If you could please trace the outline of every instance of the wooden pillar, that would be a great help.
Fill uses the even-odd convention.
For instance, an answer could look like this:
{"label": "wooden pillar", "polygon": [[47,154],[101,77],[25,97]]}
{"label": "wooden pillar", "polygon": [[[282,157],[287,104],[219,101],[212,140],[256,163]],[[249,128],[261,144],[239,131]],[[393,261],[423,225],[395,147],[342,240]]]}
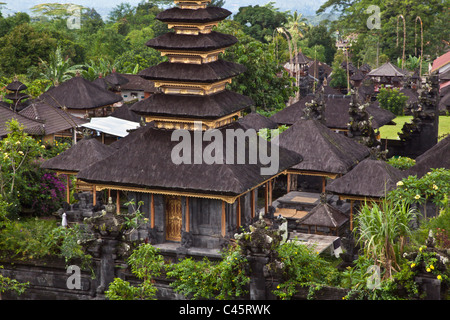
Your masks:
{"label": "wooden pillar", "polygon": [[108,189],[108,200],[109,202],[109,198],[111,197],[111,189]]}
{"label": "wooden pillar", "polygon": [[324,175],[322,178],[322,193],[325,193],[326,185],[326,178]]}
{"label": "wooden pillar", "polygon": [[353,210],[354,200],[351,200],[350,203],[351,207],[350,205],[350,231],[354,230],[353,229]]}
{"label": "wooden pillar", "polygon": [[186,203],[185,220],[185,228],[186,232],[190,232],[190,218],[189,203],[189,199],[190,198],[186,197]]}
{"label": "wooden pillar", "polygon": [[226,206],[225,201],[222,201],[222,211],[221,224],[221,228],[222,236],[225,237],[226,235]]}
{"label": "wooden pillar", "polygon": [[237,218],[237,228],[238,230],[241,225],[241,201],[240,196],[237,200],[237,206],[236,210]]}
{"label": "wooden pillar", "polygon": [[272,205],[272,198],[273,184],[273,180],[271,180],[268,182],[269,188],[269,205]]}
{"label": "wooden pillar", "polygon": [[155,209],[154,200],[154,196],[155,195],[151,194],[151,199],[150,218],[151,228],[153,229],[155,226]]}
{"label": "wooden pillar", "polygon": [[268,212],[268,203],[269,199],[268,190],[268,182],[266,182],[265,187],[265,214],[269,213]]}
{"label": "wooden pillar", "polygon": [[116,192],[116,213],[119,214],[120,214],[120,192],[118,189]]}
{"label": "wooden pillar", "polygon": [[287,193],[291,192],[290,191],[291,185],[291,175],[289,172],[287,175]]}
{"label": "wooden pillar", "polygon": [[251,218],[253,219],[255,215],[255,190],[254,188],[251,192]]}
{"label": "wooden pillar", "polygon": [[70,176],[68,173],[66,176],[67,181],[66,182],[66,201],[69,205],[70,203]]}
{"label": "wooden pillar", "polygon": [[97,186],[93,185],[93,191],[92,189],[93,195],[93,204],[95,207],[97,202],[96,199],[96,187]]}

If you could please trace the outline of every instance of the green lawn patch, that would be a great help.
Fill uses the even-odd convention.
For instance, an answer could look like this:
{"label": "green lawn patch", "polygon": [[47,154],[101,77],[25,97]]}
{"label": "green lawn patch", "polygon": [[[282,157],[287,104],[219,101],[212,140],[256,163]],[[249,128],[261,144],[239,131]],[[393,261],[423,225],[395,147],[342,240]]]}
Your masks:
{"label": "green lawn patch", "polygon": [[[398,134],[401,130],[405,122],[410,122],[413,116],[397,116],[393,121],[397,124],[394,126],[390,125],[386,125],[380,128],[381,138],[384,139],[399,139]],[[450,134],[450,116],[439,116],[439,134],[440,140],[446,134]]]}

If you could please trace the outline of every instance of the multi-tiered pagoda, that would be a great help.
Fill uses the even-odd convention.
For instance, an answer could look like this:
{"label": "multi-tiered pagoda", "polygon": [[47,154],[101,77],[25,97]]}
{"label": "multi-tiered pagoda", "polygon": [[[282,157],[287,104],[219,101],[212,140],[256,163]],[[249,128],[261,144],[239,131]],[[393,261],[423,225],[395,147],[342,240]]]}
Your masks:
{"label": "multi-tiered pagoda", "polygon": [[[225,137],[227,130],[247,130],[237,119],[253,104],[249,98],[227,90],[226,86],[236,76],[245,71],[243,66],[219,59],[220,53],[238,41],[235,37],[213,31],[213,27],[231,14],[228,10],[206,6],[211,0],[177,0],[178,7],[161,12],[157,17],[175,31],[149,41],[148,46],[155,48],[168,57],[168,61],[142,71],[140,76],[154,82],[160,92],[135,104],[132,109],[146,119],[147,125],[129,134],[113,155],[78,172],[78,178],[94,185],[97,191],[113,189],[112,195],[119,194],[135,201],[143,201],[145,205],[141,209],[149,219],[149,234],[152,242],[158,244],[172,242],[177,246],[190,247],[217,249],[242,226],[248,224],[258,213],[258,188],[264,200],[263,211],[269,212],[273,179],[301,161],[301,157],[296,153],[279,148],[276,170],[272,174],[262,173],[261,169],[270,166],[259,158],[256,163],[250,160],[261,138],[243,141],[232,140],[233,161],[243,155],[244,163],[236,161],[230,163],[227,155],[231,141],[216,141],[217,135]],[[194,152],[192,162],[177,163],[172,156],[179,143],[172,138],[177,129],[184,129],[192,138],[189,144]],[[214,163],[196,160],[211,148],[212,140],[226,152],[213,151]],[[200,152],[198,152],[198,137],[207,132],[215,137],[208,141],[200,139]],[[182,157],[191,155],[183,153]]]}
{"label": "multi-tiered pagoda", "polygon": [[140,73],[143,78],[154,81],[156,87],[162,92],[134,105],[132,110],[146,117],[147,122],[154,121],[157,127],[163,128],[192,129],[195,121],[202,121],[204,129],[216,128],[232,122],[234,118],[239,117],[242,111],[252,105],[251,99],[226,89],[226,85],[232,82],[232,78],[246,71],[244,66],[219,59],[219,54],[224,52],[226,48],[235,44],[238,40],[233,36],[213,31],[213,27],[226,18],[232,13],[227,10],[215,7],[207,7],[208,0],[197,1],[176,1],[179,6],[160,13],[157,18],[163,22],[167,23],[174,31],[151,40],[146,45],[160,51],[162,55],[167,57],[168,61],[145,70]]}

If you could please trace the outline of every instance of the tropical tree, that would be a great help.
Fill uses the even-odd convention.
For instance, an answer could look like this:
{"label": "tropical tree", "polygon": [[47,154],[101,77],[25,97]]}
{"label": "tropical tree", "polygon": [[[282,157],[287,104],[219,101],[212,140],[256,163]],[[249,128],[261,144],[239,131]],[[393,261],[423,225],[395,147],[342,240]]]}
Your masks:
{"label": "tropical tree", "polygon": [[295,11],[294,13],[289,15],[288,18],[287,22],[284,26],[288,31],[291,35],[294,40],[298,42],[301,39],[305,37],[306,33],[309,29],[310,27],[307,22],[307,20],[302,14]]}
{"label": "tropical tree", "polygon": [[40,74],[43,78],[51,81],[53,86],[57,86],[62,83],[76,75],[81,70],[82,66],[80,65],[71,65],[71,60],[67,57],[68,58],[63,58],[60,46],[49,56],[48,62],[41,59],[41,67],[43,68],[43,72]]}

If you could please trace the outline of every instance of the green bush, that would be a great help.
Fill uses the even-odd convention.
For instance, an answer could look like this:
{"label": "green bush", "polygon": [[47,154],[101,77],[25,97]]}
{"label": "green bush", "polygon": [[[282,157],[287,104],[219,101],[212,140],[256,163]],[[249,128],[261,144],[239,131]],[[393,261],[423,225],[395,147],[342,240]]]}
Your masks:
{"label": "green bush", "polygon": [[382,87],[379,91],[377,99],[381,108],[391,111],[394,114],[401,117],[404,113],[404,109],[406,108],[406,104],[409,98],[406,96],[396,88],[390,89],[392,88],[386,88]]}
{"label": "green bush", "polygon": [[403,157],[399,156],[400,157],[393,157],[387,160],[387,163],[392,166],[400,170],[406,170],[410,168],[416,164],[415,160],[407,157]]}

